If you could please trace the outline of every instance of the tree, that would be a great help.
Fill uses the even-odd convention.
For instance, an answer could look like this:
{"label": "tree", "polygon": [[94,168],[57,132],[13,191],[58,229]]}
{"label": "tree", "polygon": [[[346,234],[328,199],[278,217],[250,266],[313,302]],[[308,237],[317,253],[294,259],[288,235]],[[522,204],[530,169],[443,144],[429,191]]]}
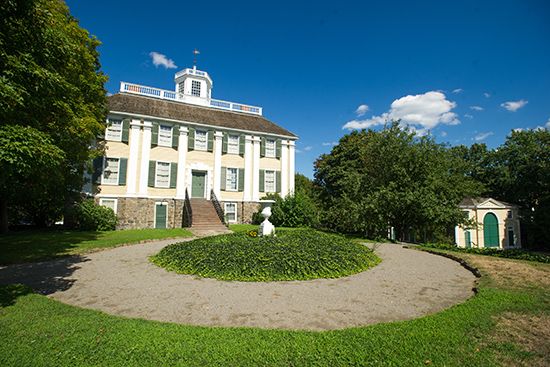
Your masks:
{"label": "tree", "polygon": [[339,231],[365,234],[373,238],[386,236],[388,227],[395,227],[400,239],[404,239],[411,231],[424,237],[431,237],[444,234],[447,228],[466,221],[457,205],[466,196],[478,194],[480,187],[474,180],[465,176],[466,166],[463,160],[452,154],[445,146],[435,143],[431,137],[418,137],[408,129],[400,126],[398,122],[393,122],[378,132],[371,130],[355,131],[343,137],[330,154],[322,155],[315,163],[315,182],[322,188],[321,199],[324,209],[323,217],[325,225]]}
{"label": "tree", "polygon": [[51,172],[56,170],[61,166],[64,156],[63,151],[54,145],[48,135],[30,127],[8,126],[1,126],[0,131],[0,173],[0,193],[0,232],[5,233],[8,229],[8,203],[18,203],[25,202],[30,197],[36,197],[44,188],[44,183],[52,181]]}
{"label": "tree", "polygon": [[[107,112],[104,84],[108,78],[100,71],[98,48],[100,42],[79,26],[77,20],[73,18],[64,2],[57,0],[5,0],[0,8],[0,122],[4,125],[31,127],[46,134],[51,142],[63,152],[63,162],[50,177],[45,177],[43,192],[36,198],[27,197],[24,206],[42,205],[31,210],[42,211],[42,220],[65,204],[78,197],[83,181],[83,174],[86,164],[94,153],[90,148],[91,142],[104,131]],[[26,191],[31,183],[22,183],[21,190]],[[3,197],[8,193],[2,192]]]}

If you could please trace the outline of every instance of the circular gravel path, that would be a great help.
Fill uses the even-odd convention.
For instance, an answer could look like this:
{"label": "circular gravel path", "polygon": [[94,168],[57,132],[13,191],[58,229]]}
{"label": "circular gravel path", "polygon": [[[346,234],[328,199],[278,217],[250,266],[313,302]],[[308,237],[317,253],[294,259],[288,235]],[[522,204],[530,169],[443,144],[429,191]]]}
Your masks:
{"label": "circular gravel path", "polygon": [[383,261],[372,269],[349,277],[306,281],[262,282],[229,282],[171,273],[150,263],[147,258],[175,240],[168,240],[120,247],[87,255],[40,263],[16,265],[0,268],[0,284],[24,283],[56,300],[80,307],[99,310],[115,315],[202,326],[237,326],[269,328],[319,330],[338,329],[391,321],[410,319],[437,312],[472,297],[475,279],[474,275],[454,261],[443,257],[409,249],[393,244],[380,244],[375,250]]}

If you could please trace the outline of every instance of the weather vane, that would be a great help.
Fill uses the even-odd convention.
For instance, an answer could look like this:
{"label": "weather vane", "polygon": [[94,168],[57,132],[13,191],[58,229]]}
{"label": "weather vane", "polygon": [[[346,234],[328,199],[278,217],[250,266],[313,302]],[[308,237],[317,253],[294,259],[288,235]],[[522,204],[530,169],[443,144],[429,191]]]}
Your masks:
{"label": "weather vane", "polygon": [[199,50],[195,48],[193,52],[194,58],[193,63],[194,67],[196,67],[197,61],[197,55],[201,54]]}

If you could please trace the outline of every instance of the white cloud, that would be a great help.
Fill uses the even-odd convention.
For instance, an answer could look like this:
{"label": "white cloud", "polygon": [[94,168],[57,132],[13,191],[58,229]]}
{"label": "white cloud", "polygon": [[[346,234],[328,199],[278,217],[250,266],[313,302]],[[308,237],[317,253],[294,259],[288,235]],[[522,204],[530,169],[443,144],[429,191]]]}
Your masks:
{"label": "white cloud", "polygon": [[311,146],[307,146],[302,149],[305,151],[311,151],[313,147]]}
{"label": "white cloud", "polygon": [[475,106],[470,106],[470,109],[476,111],[483,111],[484,109],[484,108],[480,106],[474,105]]}
{"label": "white cloud", "polygon": [[473,119],[474,116],[470,114],[464,114],[465,119],[466,118]]}
{"label": "white cloud", "polygon": [[495,133],[491,132],[483,132],[485,133],[480,133],[478,134],[474,137],[475,141],[480,141],[484,140]]}
{"label": "white cloud", "polygon": [[451,101],[447,100],[444,93],[437,91],[431,91],[426,93],[417,95],[408,95],[393,101],[389,111],[377,116],[361,120],[353,120],[346,123],[342,129],[362,129],[382,125],[391,120],[400,120],[403,124],[408,125],[420,134],[435,127],[440,124],[451,125],[455,125],[460,123],[457,114],[450,111],[456,107],[456,103]]}
{"label": "white cloud", "polygon": [[167,69],[172,69],[177,68],[177,66],[172,59],[167,58],[166,55],[157,52],[152,52],[148,53],[151,58],[153,63],[156,67],[162,66]]}
{"label": "white cloud", "polygon": [[550,118],[549,118],[545,125],[546,129],[549,129],[550,131]]}
{"label": "white cloud", "polygon": [[332,142],[324,142],[323,141],[322,146],[334,146],[338,144],[339,143],[334,141]]}
{"label": "white cloud", "polygon": [[441,131],[440,135],[443,137],[446,137],[448,135],[446,131]]}
{"label": "white cloud", "polygon": [[365,115],[368,110],[369,112],[369,106],[365,104],[362,104],[358,106],[355,112],[358,117]]}
{"label": "white cloud", "polygon": [[463,91],[463,89],[461,88],[456,88],[458,89],[454,89],[452,92],[452,93],[457,94],[462,93]]}
{"label": "white cloud", "polygon": [[528,103],[528,101],[521,99],[522,100],[514,101],[508,101],[501,104],[501,108],[502,107],[509,111],[514,112],[523,107]]}
{"label": "white cloud", "polygon": [[525,130],[522,128],[514,128],[513,131],[516,132],[520,132]]}
{"label": "white cloud", "polygon": [[483,94],[486,98],[490,98],[491,96],[491,94],[487,92],[484,92]]}

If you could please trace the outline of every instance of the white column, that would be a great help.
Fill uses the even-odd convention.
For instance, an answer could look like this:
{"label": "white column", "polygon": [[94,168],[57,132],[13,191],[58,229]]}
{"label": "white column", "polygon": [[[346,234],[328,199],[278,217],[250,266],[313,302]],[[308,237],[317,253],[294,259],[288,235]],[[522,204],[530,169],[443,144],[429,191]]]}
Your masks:
{"label": "white column", "polygon": [[289,175],[288,152],[288,140],[282,140],[281,145],[281,155],[280,159],[281,167],[281,196],[284,197],[289,194]]}
{"label": "white column", "polygon": [[222,143],[223,133],[219,131],[216,131],[214,137],[214,160],[213,189],[216,196],[220,199],[221,187],[221,165],[222,147]]}
{"label": "white column", "polygon": [[245,167],[244,194],[243,201],[251,201],[253,196],[252,192],[253,158],[253,137],[249,135],[245,135],[245,144],[244,159]]}
{"label": "white column", "polygon": [[259,188],[259,181],[260,159],[260,137],[253,137],[253,164],[252,187],[252,201],[259,201],[260,197]]}
{"label": "white column", "polygon": [[289,191],[290,193],[294,193],[295,187],[295,141],[289,141],[289,167],[288,171],[289,177]]}
{"label": "white column", "polygon": [[151,145],[151,137],[152,123],[145,121],[143,124],[143,133],[142,148],[141,161],[140,172],[139,189],[138,194],[141,196],[146,196],[148,188],[149,166],[150,155]]}
{"label": "white column", "polygon": [[141,124],[139,120],[132,119],[130,123],[129,150],[128,166],[127,187],[127,194],[132,195],[136,195],[137,179],[137,173],[140,143],[139,138],[140,134]]}
{"label": "white column", "polygon": [[186,127],[180,126],[180,133],[178,143],[178,163],[177,172],[176,193],[176,197],[180,199],[185,198],[186,180],[186,159],[188,147],[188,128]]}

